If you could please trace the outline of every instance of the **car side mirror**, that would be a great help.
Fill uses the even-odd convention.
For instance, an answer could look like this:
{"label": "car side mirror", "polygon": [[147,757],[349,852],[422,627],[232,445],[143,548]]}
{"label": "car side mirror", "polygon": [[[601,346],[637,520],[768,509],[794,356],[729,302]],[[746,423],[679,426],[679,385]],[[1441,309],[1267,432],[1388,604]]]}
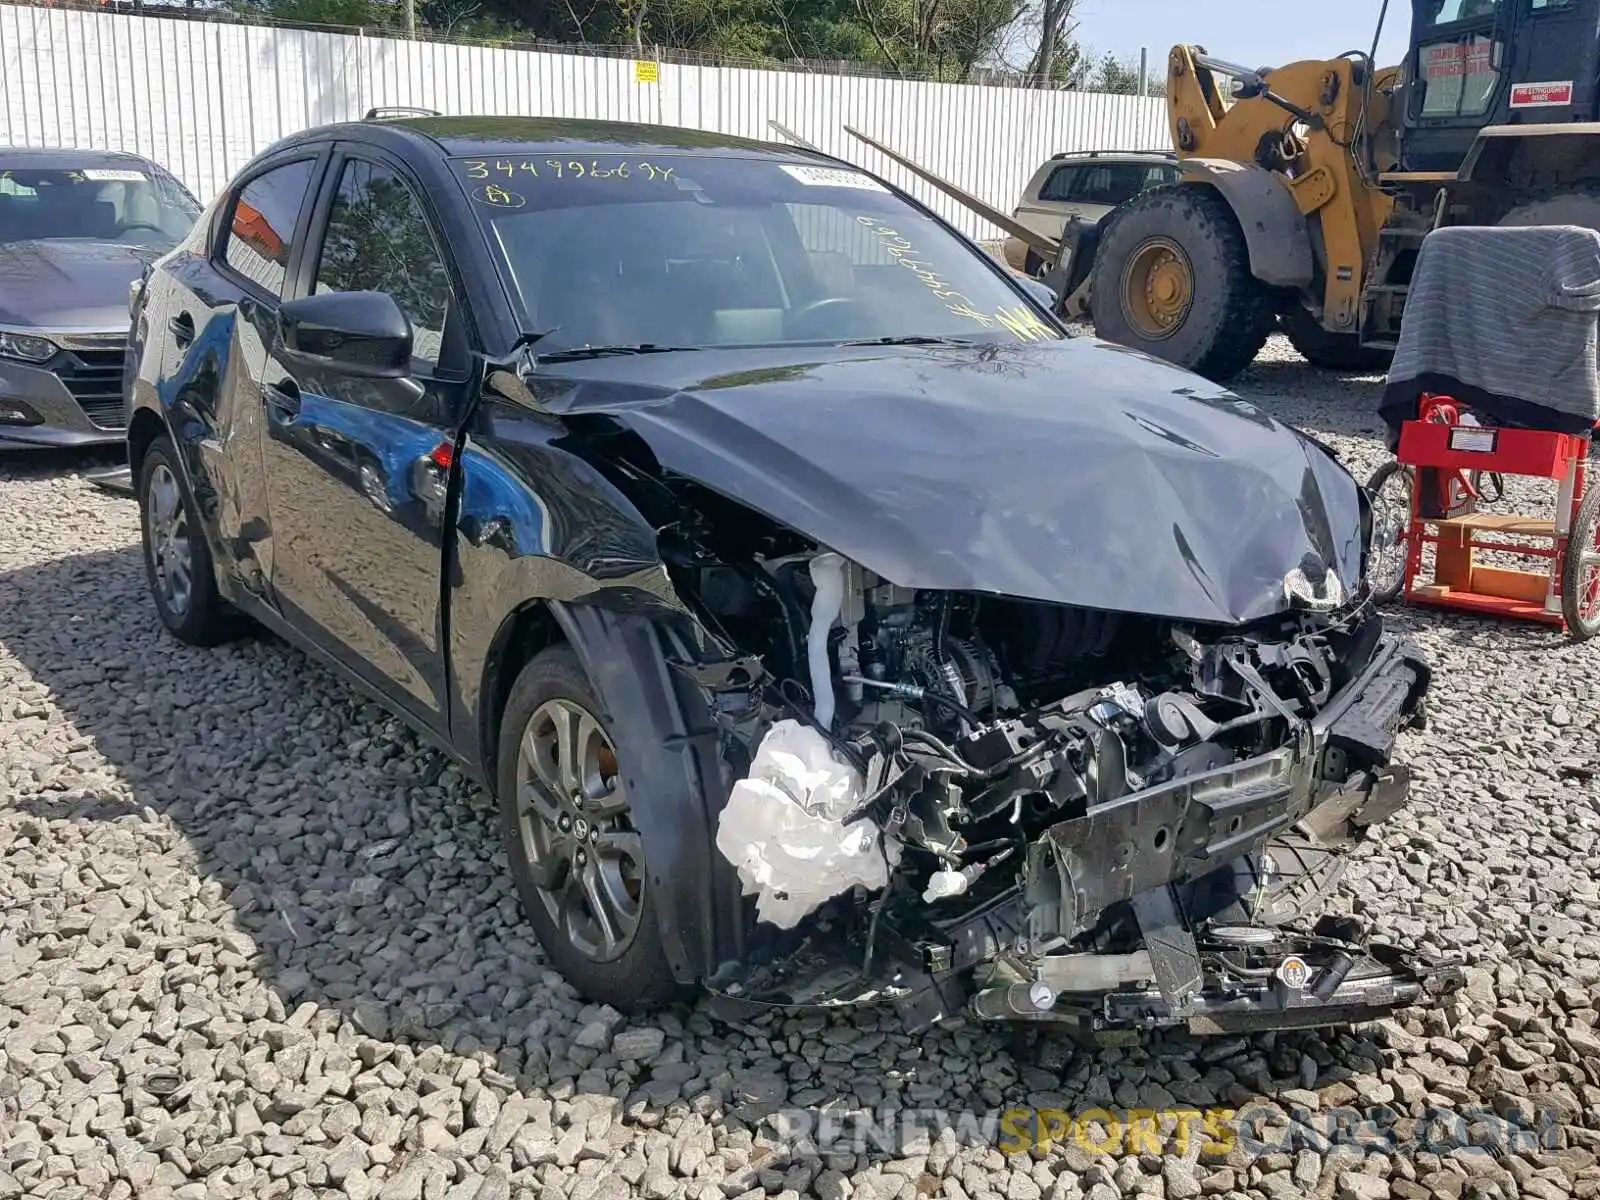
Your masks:
{"label": "car side mirror", "polygon": [[366,291],[321,293],[286,302],[280,307],[278,337],[280,352],[288,359],[311,365],[331,367],[350,375],[373,378],[398,378],[411,374],[413,336],[409,321],[388,293]]}

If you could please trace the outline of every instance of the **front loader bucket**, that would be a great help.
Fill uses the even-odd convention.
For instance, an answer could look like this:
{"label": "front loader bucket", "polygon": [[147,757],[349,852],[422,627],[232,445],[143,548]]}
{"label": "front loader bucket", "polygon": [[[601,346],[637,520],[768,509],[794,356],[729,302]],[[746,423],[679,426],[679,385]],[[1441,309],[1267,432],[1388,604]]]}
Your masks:
{"label": "front loader bucket", "polygon": [[1088,320],[1090,316],[1089,298],[1089,284],[1100,233],[1099,225],[1073,217],[1065,229],[1057,256],[1041,279],[1056,297],[1054,308],[1057,315],[1068,321]]}

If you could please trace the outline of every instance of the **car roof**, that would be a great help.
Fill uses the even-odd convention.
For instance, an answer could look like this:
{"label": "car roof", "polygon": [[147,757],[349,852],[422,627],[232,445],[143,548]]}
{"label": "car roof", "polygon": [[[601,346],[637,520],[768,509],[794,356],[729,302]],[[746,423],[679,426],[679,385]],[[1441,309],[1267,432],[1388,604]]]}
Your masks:
{"label": "car roof", "polygon": [[149,160],[130,152],[64,148],[52,148],[0,146],[0,169],[40,169],[61,168],[70,169],[121,164],[158,165]]}
{"label": "car roof", "polygon": [[600,154],[699,151],[735,152],[744,156],[768,156],[784,160],[841,162],[824,154],[781,143],[770,143],[728,134],[663,125],[579,119],[514,116],[423,116],[378,118],[317,127],[283,140],[279,147],[302,141],[352,140],[381,142],[387,140],[379,130],[392,130],[411,140],[427,139],[448,157],[487,157],[527,153]]}

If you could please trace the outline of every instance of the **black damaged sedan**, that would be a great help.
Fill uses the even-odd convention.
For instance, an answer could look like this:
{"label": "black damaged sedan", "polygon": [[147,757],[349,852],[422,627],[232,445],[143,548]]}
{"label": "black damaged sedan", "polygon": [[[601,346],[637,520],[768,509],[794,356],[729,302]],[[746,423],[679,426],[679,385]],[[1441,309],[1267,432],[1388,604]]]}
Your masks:
{"label": "black damaged sedan", "polygon": [[1385,632],[1364,584],[1371,521],[1364,493],[1326,449],[1217,386],[1153,359],[1063,331],[1020,282],[914,201],[858,169],[816,153],[677,129],[510,118],[415,117],[323,127],[277,144],[248,165],[149,277],[135,308],[136,375],[129,437],[155,608],[179,639],[211,645],[260,622],[339,670],[457,758],[499,798],[508,853],[526,912],[554,964],[588,997],[636,1010],[702,987],[741,1005],[896,1004],[914,1027],[960,1012],[1108,1033],[1180,1023],[1198,1031],[1319,1025],[1367,1018],[1460,986],[1460,970],[1389,947],[1350,918],[1321,912],[1350,847],[1407,798],[1397,734],[1420,721],[1430,671],[1411,645]]}

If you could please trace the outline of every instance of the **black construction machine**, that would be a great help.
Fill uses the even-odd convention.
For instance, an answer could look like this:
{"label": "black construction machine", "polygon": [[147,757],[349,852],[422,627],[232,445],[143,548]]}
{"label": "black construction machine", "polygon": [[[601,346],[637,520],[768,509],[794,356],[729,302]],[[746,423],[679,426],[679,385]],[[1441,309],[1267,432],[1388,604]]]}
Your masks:
{"label": "black construction machine", "polygon": [[1174,46],[1168,59],[1167,108],[1172,142],[1184,174],[1180,182],[1145,191],[1093,225],[1077,224],[1057,243],[860,133],[852,133],[1029,246],[1054,267],[1047,275],[1063,317],[1092,320],[1099,335],[1225,382],[1253,361],[1269,334],[1280,327],[1311,363],[1333,369],[1382,371],[1392,354],[1418,248],[1431,229],[1453,225],[1577,225],[1600,230],[1600,0],[1413,0],[1408,53],[1402,66],[1378,68],[1368,50],[1257,71],[1226,62],[1193,45]]}

